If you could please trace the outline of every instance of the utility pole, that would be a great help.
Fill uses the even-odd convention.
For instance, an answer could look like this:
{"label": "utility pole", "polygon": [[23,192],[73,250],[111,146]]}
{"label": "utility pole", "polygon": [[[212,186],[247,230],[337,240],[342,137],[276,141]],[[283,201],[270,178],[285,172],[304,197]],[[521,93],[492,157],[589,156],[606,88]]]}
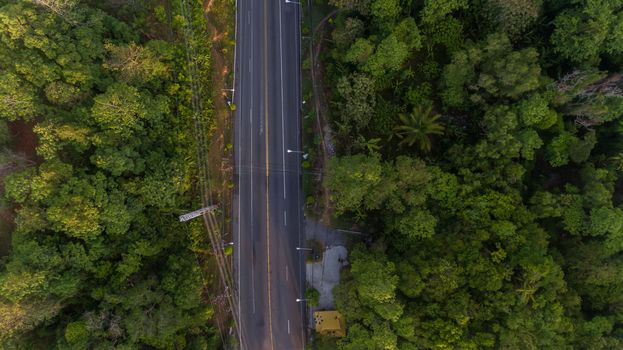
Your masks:
{"label": "utility pole", "polygon": [[216,209],[216,205],[212,205],[184,214],[179,216],[179,221],[181,222],[185,222],[197,217],[198,217],[208,212]]}

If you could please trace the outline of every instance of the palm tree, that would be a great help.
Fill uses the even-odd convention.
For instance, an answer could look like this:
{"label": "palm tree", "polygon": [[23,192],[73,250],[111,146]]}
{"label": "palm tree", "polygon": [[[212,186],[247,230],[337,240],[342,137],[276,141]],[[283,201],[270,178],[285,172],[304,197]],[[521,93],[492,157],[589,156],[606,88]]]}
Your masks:
{"label": "palm tree", "polygon": [[427,152],[431,150],[431,144],[430,135],[442,135],[444,131],[444,126],[437,122],[441,116],[432,111],[432,106],[424,107],[419,106],[414,108],[410,114],[400,114],[399,118],[402,124],[394,128],[395,135],[402,140],[400,141],[399,145],[406,145],[410,147],[415,143],[417,143],[422,151]]}
{"label": "palm tree", "polygon": [[381,148],[380,142],[382,138],[373,138],[366,140],[362,135],[358,135],[356,141],[355,139],[352,146],[358,150],[366,151],[367,150],[370,155],[378,154]]}
{"label": "palm tree", "polygon": [[366,148],[368,151],[370,155],[372,155],[379,152],[381,148],[381,145],[379,144],[381,140],[380,138],[373,138],[366,141]]}
{"label": "palm tree", "polygon": [[615,170],[623,172],[623,152],[621,152],[613,156],[609,159],[612,165],[614,166]]}

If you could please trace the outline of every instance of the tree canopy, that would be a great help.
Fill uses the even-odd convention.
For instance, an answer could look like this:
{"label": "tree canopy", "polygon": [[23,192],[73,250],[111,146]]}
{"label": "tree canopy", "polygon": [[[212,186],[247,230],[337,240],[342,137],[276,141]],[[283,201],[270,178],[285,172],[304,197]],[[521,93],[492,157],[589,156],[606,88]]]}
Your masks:
{"label": "tree canopy", "polygon": [[194,206],[191,190],[195,176],[192,163],[191,117],[185,106],[191,101],[184,73],[174,78],[172,72],[186,72],[184,50],[179,42],[144,39],[140,16],[155,18],[148,8],[126,12],[75,1],[0,1],[0,138],[6,143],[5,124],[17,120],[31,121],[38,138],[39,163],[7,176],[4,182],[5,198],[17,208],[10,255],[0,260],[0,347],[4,349],[91,349],[186,348],[194,344],[207,343],[215,334],[207,322],[213,311],[205,301],[204,284],[188,229],[176,220],[178,213]]}
{"label": "tree canopy", "polygon": [[[621,201],[623,158],[623,82],[620,38],[622,5],[616,1],[446,1],[407,1],[396,11],[392,1],[375,1],[365,8],[358,2],[328,2],[343,9],[331,23],[332,41],[323,60],[334,106],[331,123],[336,129],[337,154],[329,161],[324,185],[330,190],[333,210],[340,221],[356,223],[365,236],[352,246],[348,267],[333,295],[349,326],[347,336],[337,342],[340,349],[611,349],[623,347],[623,330],[621,278],[623,272],[623,208]],[[355,88],[355,79],[365,79],[365,88]],[[408,26],[409,38],[403,36],[401,26]]]}

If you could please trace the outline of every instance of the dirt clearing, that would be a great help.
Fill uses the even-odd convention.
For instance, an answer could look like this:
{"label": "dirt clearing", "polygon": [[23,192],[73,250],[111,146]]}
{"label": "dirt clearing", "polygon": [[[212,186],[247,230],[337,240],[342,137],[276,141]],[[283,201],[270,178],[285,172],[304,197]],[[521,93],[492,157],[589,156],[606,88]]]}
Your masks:
{"label": "dirt clearing", "polygon": [[[4,196],[4,178],[11,173],[40,161],[36,153],[37,141],[37,136],[33,131],[34,123],[28,123],[21,121],[9,123],[9,128],[13,145],[8,149],[4,150],[0,150],[0,152],[5,152],[7,156],[1,158],[5,159],[0,166],[0,198]],[[0,200],[0,257],[7,255],[9,253],[11,240],[11,233],[14,228],[14,208],[6,206],[3,200]]]}

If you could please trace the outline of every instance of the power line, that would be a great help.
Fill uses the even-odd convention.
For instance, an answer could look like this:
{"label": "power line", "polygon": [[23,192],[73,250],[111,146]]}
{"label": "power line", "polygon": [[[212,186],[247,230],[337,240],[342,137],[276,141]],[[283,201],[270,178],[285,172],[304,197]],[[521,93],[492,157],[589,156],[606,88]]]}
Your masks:
{"label": "power line", "polygon": [[[206,134],[209,130],[204,119],[203,100],[201,94],[202,90],[196,78],[198,69],[196,61],[197,53],[194,46],[195,40],[190,16],[186,0],[180,0],[180,7],[184,22],[184,41],[189,82],[191,89],[191,102],[194,130],[194,135],[197,148],[196,153],[199,185],[203,207],[214,206],[210,173],[208,166],[209,157]],[[225,289],[225,293],[233,319],[235,331],[240,334],[237,306],[235,302],[236,290],[233,281],[233,276],[221,243],[221,235],[213,209],[202,214],[205,228],[209,237],[221,281]]]}

